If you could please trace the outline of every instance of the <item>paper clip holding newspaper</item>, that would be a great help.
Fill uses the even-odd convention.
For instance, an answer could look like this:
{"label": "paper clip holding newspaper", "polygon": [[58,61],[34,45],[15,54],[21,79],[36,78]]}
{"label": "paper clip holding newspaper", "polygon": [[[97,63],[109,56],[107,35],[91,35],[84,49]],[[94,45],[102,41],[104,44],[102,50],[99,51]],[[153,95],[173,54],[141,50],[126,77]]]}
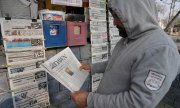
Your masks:
{"label": "paper clip holding newspaper", "polygon": [[79,68],[81,65],[80,63],[75,56],[69,47],[67,47],[67,48],[57,54],[53,57],[48,60],[42,64],[41,65],[42,68],[52,76],[58,81],[72,92],[80,90],[81,87],[85,81],[89,73],[84,70],[81,70],[80,72]]}

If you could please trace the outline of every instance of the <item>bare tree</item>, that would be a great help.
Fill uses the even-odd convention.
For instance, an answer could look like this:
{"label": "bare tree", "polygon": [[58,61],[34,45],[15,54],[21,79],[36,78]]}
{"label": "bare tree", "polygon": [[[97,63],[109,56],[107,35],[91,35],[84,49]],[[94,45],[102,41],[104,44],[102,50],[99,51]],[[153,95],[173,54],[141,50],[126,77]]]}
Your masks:
{"label": "bare tree", "polygon": [[156,1],[156,5],[158,13],[158,15],[160,15],[164,16],[165,13],[167,9],[166,10],[166,5],[164,4],[160,4],[162,3],[157,2],[157,0]]}

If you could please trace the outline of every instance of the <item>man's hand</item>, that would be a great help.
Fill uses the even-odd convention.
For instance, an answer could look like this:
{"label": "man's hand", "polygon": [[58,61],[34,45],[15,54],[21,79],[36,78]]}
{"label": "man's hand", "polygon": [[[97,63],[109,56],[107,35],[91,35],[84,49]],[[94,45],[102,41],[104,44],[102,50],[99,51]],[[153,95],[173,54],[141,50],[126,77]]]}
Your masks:
{"label": "man's hand", "polygon": [[83,64],[83,62],[80,67],[80,70],[82,70],[82,69],[88,72],[92,71],[91,70],[91,66],[87,64]]}
{"label": "man's hand", "polygon": [[87,98],[89,93],[85,91],[76,91],[78,92],[71,93],[71,96],[74,101],[79,108],[83,108],[87,107]]}

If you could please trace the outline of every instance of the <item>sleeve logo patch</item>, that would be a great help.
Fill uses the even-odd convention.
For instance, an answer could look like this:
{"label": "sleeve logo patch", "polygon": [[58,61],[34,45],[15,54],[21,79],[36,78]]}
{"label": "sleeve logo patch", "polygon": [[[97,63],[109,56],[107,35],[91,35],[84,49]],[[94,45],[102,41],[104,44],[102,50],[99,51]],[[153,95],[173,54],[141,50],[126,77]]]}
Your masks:
{"label": "sleeve logo patch", "polygon": [[162,74],[152,71],[150,71],[145,81],[145,86],[149,89],[155,91],[155,90],[159,90],[161,87],[163,83],[166,76]]}

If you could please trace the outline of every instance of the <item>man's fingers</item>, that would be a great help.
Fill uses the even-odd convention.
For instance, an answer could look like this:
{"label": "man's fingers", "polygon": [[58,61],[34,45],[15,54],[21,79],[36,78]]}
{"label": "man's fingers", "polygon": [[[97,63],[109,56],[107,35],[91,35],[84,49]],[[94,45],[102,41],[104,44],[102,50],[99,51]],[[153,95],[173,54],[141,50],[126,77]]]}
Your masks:
{"label": "man's fingers", "polygon": [[80,67],[80,70],[84,69],[85,70],[90,70],[91,66],[90,68],[90,65],[86,64],[82,64]]}
{"label": "man's fingers", "polygon": [[71,95],[70,96],[73,98],[74,97],[76,93],[74,92],[69,94]]}

